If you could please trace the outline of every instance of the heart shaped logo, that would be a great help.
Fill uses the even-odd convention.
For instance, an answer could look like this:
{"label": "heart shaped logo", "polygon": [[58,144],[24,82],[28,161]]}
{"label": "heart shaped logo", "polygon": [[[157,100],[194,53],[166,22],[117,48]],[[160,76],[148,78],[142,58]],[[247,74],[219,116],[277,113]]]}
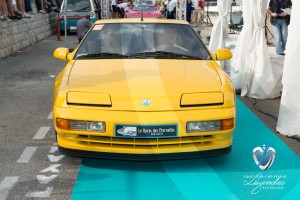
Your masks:
{"label": "heart shaped logo", "polygon": [[271,167],[275,159],[276,152],[274,148],[263,145],[263,147],[257,147],[253,149],[253,158],[255,162],[255,163],[261,170],[265,170]]}

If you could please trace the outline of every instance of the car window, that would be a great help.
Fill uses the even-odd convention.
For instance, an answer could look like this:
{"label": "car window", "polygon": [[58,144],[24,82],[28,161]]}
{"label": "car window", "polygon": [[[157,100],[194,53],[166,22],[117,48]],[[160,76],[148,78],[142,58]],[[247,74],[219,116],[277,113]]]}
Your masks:
{"label": "car window", "polygon": [[67,3],[67,11],[70,12],[87,12],[91,11],[91,5],[90,0],[68,0]]}
{"label": "car window", "polygon": [[102,25],[96,24],[88,34],[79,47],[74,58],[85,58],[89,56],[91,58],[114,58],[118,57],[135,58],[188,58],[204,60],[212,59],[207,49],[193,29],[189,25],[167,24],[161,24],[143,23],[139,24],[135,23],[124,23],[120,24],[104,24]]}

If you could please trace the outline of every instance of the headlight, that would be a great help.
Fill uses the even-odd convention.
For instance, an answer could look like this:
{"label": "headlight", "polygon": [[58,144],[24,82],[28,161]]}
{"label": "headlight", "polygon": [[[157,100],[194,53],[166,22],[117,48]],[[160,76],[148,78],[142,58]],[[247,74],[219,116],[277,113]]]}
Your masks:
{"label": "headlight", "polygon": [[56,118],[56,124],[58,128],[65,130],[81,130],[90,131],[101,132],[105,132],[106,130],[106,126],[105,122],[97,121],[90,121],[72,120]]}
{"label": "headlight", "polygon": [[95,16],[95,14],[92,10],[91,12],[90,10],[89,15],[91,18]]}
{"label": "headlight", "polygon": [[226,119],[224,120],[218,120],[202,121],[188,122],[186,126],[186,131],[189,132],[195,132],[210,131],[221,130],[225,130],[232,129],[234,126],[234,120],[232,119]]}

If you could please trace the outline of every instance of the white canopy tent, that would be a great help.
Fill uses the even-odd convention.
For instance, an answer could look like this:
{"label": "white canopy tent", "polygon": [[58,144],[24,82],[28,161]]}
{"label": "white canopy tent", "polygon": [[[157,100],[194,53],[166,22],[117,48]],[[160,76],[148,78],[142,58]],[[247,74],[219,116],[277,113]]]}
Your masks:
{"label": "white canopy tent", "polygon": [[265,32],[264,27],[267,7],[268,5],[268,1],[262,0],[251,0],[252,5],[253,27],[253,34],[248,51],[247,52],[245,63],[245,69],[242,79],[243,77],[241,96],[248,96],[254,98],[262,99],[273,98],[280,96],[280,89],[277,84],[278,80],[276,77],[275,72],[272,68],[271,61],[265,37]]}
{"label": "white canopy tent", "polygon": [[299,101],[300,97],[300,86],[299,82],[300,70],[300,58],[299,54],[300,50],[300,37],[299,39],[300,31],[300,25],[298,21],[300,18],[300,1],[293,1],[293,7],[291,15],[291,22],[289,26],[289,32],[287,44],[286,49],[286,55],[283,72],[283,77],[282,82],[283,86],[283,90],[280,107],[278,121],[277,125],[276,130],[282,134],[291,137],[295,137],[300,138],[300,105]]}
{"label": "white canopy tent", "polygon": [[233,54],[233,58],[231,60],[231,64],[230,75],[236,89],[237,90],[241,90],[242,86],[242,79],[243,81],[242,75],[244,74],[246,55],[247,57],[248,48],[249,48],[253,33],[253,29],[252,10],[252,5],[251,1],[247,0],[243,2],[243,22],[244,20],[243,28],[237,40],[236,46]]}
{"label": "white canopy tent", "polygon": [[217,20],[213,27],[211,34],[211,36],[209,46],[209,50],[213,52],[214,52],[219,48],[224,48],[225,46],[226,40],[228,37],[228,15],[230,11],[231,3],[232,5],[232,0],[219,0],[217,1],[218,11],[219,15]]}

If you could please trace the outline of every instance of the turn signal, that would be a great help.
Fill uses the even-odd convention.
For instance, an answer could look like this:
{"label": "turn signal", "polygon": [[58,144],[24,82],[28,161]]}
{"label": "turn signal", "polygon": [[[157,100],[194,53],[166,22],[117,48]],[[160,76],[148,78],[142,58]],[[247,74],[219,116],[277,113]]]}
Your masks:
{"label": "turn signal", "polygon": [[58,118],[56,118],[56,126],[60,129],[66,130],[70,130],[70,120]]}
{"label": "turn signal", "polygon": [[221,120],[221,130],[225,130],[232,129],[234,126],[234,120],[232,117],[231,119],[227,119]]}

